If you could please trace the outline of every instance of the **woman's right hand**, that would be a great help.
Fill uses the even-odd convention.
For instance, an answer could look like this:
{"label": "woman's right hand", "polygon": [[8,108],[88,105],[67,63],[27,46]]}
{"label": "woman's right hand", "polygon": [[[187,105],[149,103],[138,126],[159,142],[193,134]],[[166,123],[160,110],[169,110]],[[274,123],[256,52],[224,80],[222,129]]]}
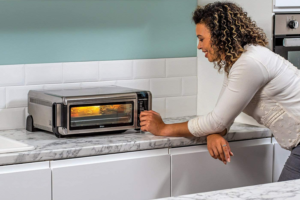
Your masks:
{"label": "woman's right hand", "polygon": [[[227,162],[230,162],[230,156],[233,156],[233,153],[232,153],[228,142],[219,134],[212,134],[207,136],[207,147],[210,154],[213,158],[221,160],[224,164],[227,164]],[[226,155],[226,159],[225,157],[224,155]]]}

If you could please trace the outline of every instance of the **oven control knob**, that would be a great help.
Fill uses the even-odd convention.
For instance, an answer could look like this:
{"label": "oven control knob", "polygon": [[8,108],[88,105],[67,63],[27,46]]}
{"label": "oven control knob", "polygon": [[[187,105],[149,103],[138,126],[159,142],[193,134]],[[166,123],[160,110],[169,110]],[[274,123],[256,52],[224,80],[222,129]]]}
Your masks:
{"label": "oven control knob", "polygon": [[288,22],[288,27],[292,29],[297,29],[299,25],[298,21],[294,20],[292,20]]}

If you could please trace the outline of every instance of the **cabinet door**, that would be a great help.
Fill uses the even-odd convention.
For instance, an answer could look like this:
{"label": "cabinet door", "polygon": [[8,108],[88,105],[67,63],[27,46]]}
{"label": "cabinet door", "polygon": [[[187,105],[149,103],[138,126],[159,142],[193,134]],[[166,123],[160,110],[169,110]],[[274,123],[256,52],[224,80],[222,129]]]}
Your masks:
{"label": "cabinet door", "polygon": [[298,0],[273,0],[275,1],[274,4],[276,7],[300,7],[300,1]]}
{"label": "cabinet door", "polygon": [[106,199],[113,200],[118,199],[127,200],[138,200],[160,198],[170,196],[170,156],[168,153],[168,149],[162,149],[158,150],[154,150],[107,155],[56,161],[51,162],[53,187],[53,200],[67,200],[65,199],[80,200],[86,199],[93,200]]}
{"label": "cabinet door", "polygon": [[49,162],[38,162],[40,163],[20,164],[16,165],[0,166],[0,200],[22,200],[20,199],[28,200],[51,200],[51,171],[49,167]]}
{"label": "cabinet door", "polygon": [[299,13],[300,9],[300,1],[298,0],[273,0],[273,12],[278,13]]}
{"label": "cabinet door", "polygon": [[173,196],[217,190],[260,184],[272,182],[272,171],[273,149],[271,142],[271,138],[266,139],[250,140],[246,141],[230,142],[229,144],[234,155],[231,159],[231,162],[225,165],[221,161],[213,159],[207,150],[207,146],[205,145],[170,149],[171,155],[171,195]]}
{"label": "cabinet door", "polygon": [[284,166],[286,161],[290,155],[291,153],[292,152],[285,149],[284,149],[278,144],[275,138],[272,138],[272,141],[274,145],[274,152],[273,169],[273,182],[277,182],[281,173],[282,170]]}

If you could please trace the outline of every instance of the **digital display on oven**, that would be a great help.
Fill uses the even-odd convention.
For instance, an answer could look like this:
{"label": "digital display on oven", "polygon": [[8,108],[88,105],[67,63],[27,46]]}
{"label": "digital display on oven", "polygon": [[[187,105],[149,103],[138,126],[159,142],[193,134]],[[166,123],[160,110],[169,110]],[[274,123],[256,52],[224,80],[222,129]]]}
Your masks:
{"label": "digital display on oven", "polygon": [[134,107],[133,102],[120,102],[118,103],[106,103],[90,105],[82,105],[70,106],[70,130],[86,129],[93,128],[104,128],[111,127],[124,126],[133,125],[134,121],[133,119],[134,111]]}

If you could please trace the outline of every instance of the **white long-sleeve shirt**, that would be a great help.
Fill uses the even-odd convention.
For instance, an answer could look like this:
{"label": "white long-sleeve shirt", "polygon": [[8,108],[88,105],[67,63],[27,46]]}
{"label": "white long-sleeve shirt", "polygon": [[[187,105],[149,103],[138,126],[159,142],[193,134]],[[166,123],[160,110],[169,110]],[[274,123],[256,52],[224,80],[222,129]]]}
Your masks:
{"label": "white long-sleeve shirt", "polygon": [[284,148],[290,150],[300,142],[300,70],[287,60],[265,47],[251,45],[247,45],[243,48],[246,50],[234,64],[230,70],[228,78],[225,77],[223,86],[217,104],[213,111],[206,115],[189,120],[188,125],[188,129],[193,135],[198,137],[220,132],[225,129],[229,130],[235,118],[242,112],[252,116],[258,123],[262,124],[271,129],[278,143]]}

